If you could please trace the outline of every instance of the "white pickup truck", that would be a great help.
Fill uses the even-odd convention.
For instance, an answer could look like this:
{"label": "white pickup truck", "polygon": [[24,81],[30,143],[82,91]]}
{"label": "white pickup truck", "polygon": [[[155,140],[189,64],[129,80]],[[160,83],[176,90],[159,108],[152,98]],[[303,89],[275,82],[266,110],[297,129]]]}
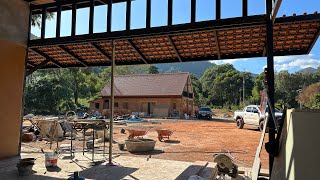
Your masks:
{"label": "white pickup truck", "polygon": [[[268,107],[266,110],[265,116],[264,114],[263,116],[260,110],[260,107],[256,105],[248,105],[250,106],[246,106],[243,110],[239,110],[234,112],[234,120],[236,121],[238,129],[242,129],[245,124],[258,127],[261,132],[263,129],[264,121],[266,116],[267,118],[268,114]],[[282,117],[282,113],[280,110],[276,109],[275,110],[275,117],[276,119],[280,119]]]}

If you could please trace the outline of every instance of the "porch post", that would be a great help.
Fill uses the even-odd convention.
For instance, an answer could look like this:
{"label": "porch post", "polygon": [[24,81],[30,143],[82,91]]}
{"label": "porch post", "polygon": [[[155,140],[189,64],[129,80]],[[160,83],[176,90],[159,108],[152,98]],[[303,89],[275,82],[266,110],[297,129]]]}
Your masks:
{"label": "porch post", "polygon": [[114,107],[114,75],[115,57],[115,42],[116,41],[112,40],[112,54],[111,71],[111,98],[110,103],[111,101],[110,114],[110,125],[109,142],[109,164],[112,164],[112,155],[113,131],[113,125]]}
{"label": "porch post", "polygon": [[[273,23],[271,17],[273,2],[275,0],[266,0],[266,4],[267,24],[266,23],[267,31],[267,38],[266,42],[267,58],[267,69],[268,73],[267,78],[268,83],[267,87],[268,95],[270,101],[269,112],[274,112],[274,94],[275,96],[274,90],[275,92],[274,83],[274,59],[273,52],[274,48],[273,41]],[[275,141],[275,126],[273,118],[270,114],[268,117],[269,137],[269,143],[274,145]],[[271,176],[274,159],[274,158],[270,153],[269,155],[269,173]],[[273,110],[270,109],[272,108]]]}

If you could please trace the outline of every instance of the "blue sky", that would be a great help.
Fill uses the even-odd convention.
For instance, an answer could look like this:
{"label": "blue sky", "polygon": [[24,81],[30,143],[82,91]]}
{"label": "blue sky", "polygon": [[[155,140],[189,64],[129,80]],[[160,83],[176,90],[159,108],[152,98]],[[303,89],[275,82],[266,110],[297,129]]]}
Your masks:
{"label": "blue sky", "polygon": [[[320,64],[320,40],[318,40],[313,49],[309,55],[296,56],[280,57],[275,57],[275,71],[286,70],[290,72],[295,72],[303,68],[310,67],[318,67]],[[317,11],[320,13],[320,0],[283,0],[278,16],[286,15],[289,16],[295,13],[298,15],[305,13],[311,14]],[[249,59],[237,59],[230,60],[214,61],[216,64],[231,63],[239,70],[252,72],[257,74],[262,72],[264,66],[266,66],[266,58],[251,58]],[[167,0],[152,0],[151,26],[153,27],[166,25],[167,17]],[[173,24],[189,23],[190,19],[190,0],[173,0]],[[136,0],[132,2],[131,27],[134,29],[145,28],[146,6],[146,0]],[[197,16],[196,20],[199,21],[215,19],[215,0],[197,0]],[[125,30],[125,11],[126,3],[118,3],[113,6],[112,31]],[[222,18],[238,17],[241,16],[242,0],[222,0]],[[107,6],[99,6],[95,8],[94,25],[94,32],[97,33],[106,31],[106,18]],[[77,9],[77,17],[76,34],[84,34],[88,33],[89,15],[89,8]],[[62,14],[61,36],[69,36],[71,33],[71,11],[63,11]],[[265,11],[265,0],[249,0],[249,15],[263,14]],[[46,38],[55,37],[56,18],[47,21]],[[36,27],[32,27],[32,33],[40,37],[40,29]]]}

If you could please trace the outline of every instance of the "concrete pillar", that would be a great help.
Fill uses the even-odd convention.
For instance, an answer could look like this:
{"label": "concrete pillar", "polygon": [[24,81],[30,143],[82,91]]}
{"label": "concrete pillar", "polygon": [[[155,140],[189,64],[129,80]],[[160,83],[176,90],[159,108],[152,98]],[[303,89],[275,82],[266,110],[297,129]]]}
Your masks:
{"label": "concrete pillar", "polygon": [[0,159],[1,159],[18,155],[19,151],[20,127],[21,122],[22,104],[23,91],[25,67],[25,59],[28,30],[29,8],[28,4],[21,0],[1,0],[0,3],[0,80],[1,84],[0,89],[0,127],[1,125],[0,134],[1,141],[0,144]]}

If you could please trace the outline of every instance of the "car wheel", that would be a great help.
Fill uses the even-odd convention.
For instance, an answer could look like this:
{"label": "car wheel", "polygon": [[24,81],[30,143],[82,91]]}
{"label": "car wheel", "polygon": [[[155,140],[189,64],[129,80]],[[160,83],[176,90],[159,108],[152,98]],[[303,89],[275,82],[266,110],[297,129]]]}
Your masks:
{"label": "car wheel", "polygon": [[237,119],[236,124],[237,122],[237,128],[239,129],[243,129],[244,123],[242,119]]}
{"label": "car wheel", "polygon": [[263,131],[264,124],[264,120],[260,122],[259,125],[259,130],[262,131]]}

